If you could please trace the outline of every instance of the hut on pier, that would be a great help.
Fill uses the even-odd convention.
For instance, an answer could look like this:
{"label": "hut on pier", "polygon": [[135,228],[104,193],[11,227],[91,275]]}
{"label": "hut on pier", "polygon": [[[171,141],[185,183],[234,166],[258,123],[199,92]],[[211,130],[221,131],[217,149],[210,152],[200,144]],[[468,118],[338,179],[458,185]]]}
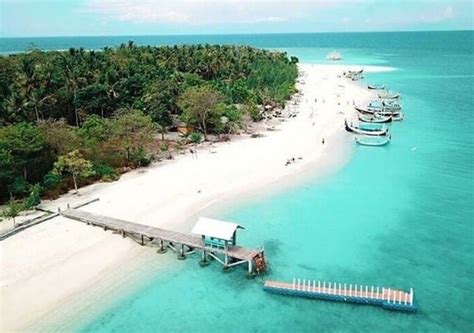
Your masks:
{"label": "hut on pier", "polygon": [[242,264],[248,263],[248,270],[249,274],[253,274],[253,263],[257,257],[263,256],[263,253],[255,252],[251,252],[237,245],[237,229],[246,229],[238,224],[204,217],[200,217],[191,232],[201,236],[201,242],[202,257],[201,264],[205,266],[208,262],[208,256],[210,256],[222,264],[225,269]]}
{"label": "hut on pier", "polygon": [[204,245],[208,247],[226,248],[227,247],[236,245],[236,237],[237,229],[245,229],[245,227],[235,223],[218,220],[204,217],[200,217],[194,227],[192,231],[193,234],[196,234],[201,236]]}

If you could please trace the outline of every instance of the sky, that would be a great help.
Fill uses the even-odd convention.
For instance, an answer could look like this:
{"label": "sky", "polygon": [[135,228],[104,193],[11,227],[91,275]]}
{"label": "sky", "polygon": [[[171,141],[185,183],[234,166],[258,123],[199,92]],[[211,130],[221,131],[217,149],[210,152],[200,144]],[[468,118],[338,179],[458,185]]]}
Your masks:
{"label": "sky", "polygon": [[0,37],[74,36],[129,35],[269,33],[319,32],[386,31],[455,30],[473,30],[473,0],[467,0],[272,0],[0,0]]}

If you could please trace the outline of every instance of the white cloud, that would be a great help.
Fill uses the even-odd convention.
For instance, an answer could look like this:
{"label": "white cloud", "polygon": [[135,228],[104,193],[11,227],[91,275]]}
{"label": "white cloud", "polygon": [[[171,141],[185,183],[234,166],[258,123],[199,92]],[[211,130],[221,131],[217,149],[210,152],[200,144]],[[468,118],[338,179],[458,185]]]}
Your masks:
{"label": "white cloud", "polygon": [[218,23],[241,24],[282,22],[307,16],[325,8],[347,4],[357,3],[362,0],[337,0],[333,1],[325,0],[295,0],[291,1],[279,0],[154,0],[86,0],[83,10],[89,13],[99,14],[111,20],[125,21],[137,23],[184,24],[214,24]]}
{"label": "white cloud", "polygon": [[421,21],[425,23],[437,23],[450,20],[454,18],[455,18],[455,14],[454,10],[452,6],[448,6],[444,8],[441,8],[429,11],[425,13],[421,16]]}

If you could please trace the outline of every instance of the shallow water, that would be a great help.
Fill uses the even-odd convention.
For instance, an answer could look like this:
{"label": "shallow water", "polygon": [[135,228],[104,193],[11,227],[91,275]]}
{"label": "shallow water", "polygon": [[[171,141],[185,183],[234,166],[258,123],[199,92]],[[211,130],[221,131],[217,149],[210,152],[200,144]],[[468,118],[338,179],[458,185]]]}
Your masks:
{"label": "shallow water", "polygon": [[[238,41],[271,48],[283,49],[300,57],[303,62],[324,62],[327,52],[337,49],[344,57],[344,63],[385,65],[396,68],[394,72],[367,74],[365,82],[386,83],[391,89],[402,92],[405,121],[392,125],[392,143],[385,148],[357,147],[353,159],[339,172],[322,181],[313,179],[267,197],[250,201],[212,214],[216,217],[242,223],[248,229],[240,232],[239,242],[251,246],[264,245],[272,269],[267,278],[289,280],[295,277],[408,289],[413,286],[419,309],[417,315],[389,312],[380,308],[292,298],[268,294],[262,290],[262,277],[247,281],[243,267],[224,274],[216,263],[200,269],[196,258],[178,262],[166,271],[160,271],[143,288],[107,309],[92,308],[98,314],[92,322],[77,323],[77,330],[101,332],[152,331],[307,331],[389,331],[469,332],[474,329],[473,283],[474,241],[473,218],[474,214],[473,127],[474,95],[473,32],[454,32],[449,33],[412,33],[376,34],[354,34],[294,35],[240,36]],[[208,42],[222,42],[222,37],[208,37]],[[237,37],[232,37],[227,42],[234,42]]]}

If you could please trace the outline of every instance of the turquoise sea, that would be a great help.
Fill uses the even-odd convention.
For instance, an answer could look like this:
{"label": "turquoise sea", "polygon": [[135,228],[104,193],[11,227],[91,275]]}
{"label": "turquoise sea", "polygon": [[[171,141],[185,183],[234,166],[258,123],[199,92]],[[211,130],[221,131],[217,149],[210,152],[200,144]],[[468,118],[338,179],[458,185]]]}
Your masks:
{"label": "turquoise sea", "polygon": [[331,281],[414,289],[419,311],[415,314],[389,312],[380,308],[284,297],[265,293],[262,289],[263,277],[248,281],[242,268],[225,274],[216,263],[201,269],[197,260],[177,261],[167,269],[158,271],[138,289],[106,308],[90,307],[97,314],[91,321],[76,323],[77,331],[84,332],[275,332],[472,332],[474,328],[474,98],[474,31],[464,32],[245,35],[225,36],[108,37],[24,39],[0,39],[0,52],[6,53],[25,49],[30,42],[44,49],[65,49],[71,46],[97,48],[133,39],[139,44],[168,44],[190,42],[237,43],[282,50],[299,57],[301,62],[322,63],[328,51],[339,50],[344,57],[344,63],[389,66],[397,69],[392,72],[367,74],[365,82],[382,83],[401,93],[406,119],[392,127],[392,143],[384,148],[357,147],[351,161],[340,171],[323,180],[310,177],[306,181],[269,195],[252,198],[213,212],[213,217],[237,221],[248,228],[240,234],[240,241],[249,246],[264,245],[272,269],[267,278],[289,280],[295,277]]}

